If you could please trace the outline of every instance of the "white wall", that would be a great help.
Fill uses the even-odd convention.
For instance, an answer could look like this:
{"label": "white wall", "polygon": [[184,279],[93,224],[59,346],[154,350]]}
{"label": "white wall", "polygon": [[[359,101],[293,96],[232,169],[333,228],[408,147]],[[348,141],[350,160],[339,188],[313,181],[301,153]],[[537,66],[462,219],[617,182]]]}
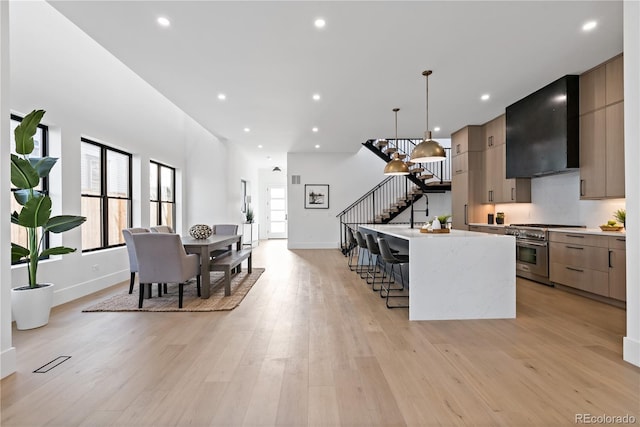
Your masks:
{"label": "white wall", "polygon": [[[10,176],[9,167],[0,167],[0,212],[5,213],[0,216],[0,379],[15,371],[16,363],[16,352],[12,344],[10,288],[11,288],[10,259],[10,222],[9,217],[6,213],[10,212]],[[10,165],[10,145],[4,142],[10,139],[9,119],[10,115],[9,88],[9,6],[8,2],[0,1],[0,161],[2,165]]]}
{"label": "white wall", "polygon": [[625,360],[640,367],[640,262],[640,225],[637,220],[640,216],[640,174],[638,165],[640,164],[640,150],[638,142],[640,138],[640,124],[638,120],[640,116],[640,85],[638,79],[640,72],[640,3],[636,1],[624,1],[624,53],[625,143],[625,164],[626,202],[629,219],[627,223],[626,263],[627,267],[627,325],[626,336],[623,342],[623,356]]}
{"label": "white wall", "polygon": [[[449,191],[443,193],[434,193],[428,194],[428,203],[429,213],[428,218],[425,211],[426,209],[426,200],[424,196],[414,204],[414,225],[417,223],[423,223],[427,221],[433,220],[434,216],[451,215],[452,211],[451,192]],[[406,223],[410,222],[410,208],[407,209],[391,221],[393,223]]]}
{"label": "white wall", "polygon": [[[338,248],[340,239],[339,221],[335,216],[385,178],[383,174],[384,162],[364,147],[354,154],[346,153],[287,153],[287,181],[289,222],[288,227],[288,245],[289,249],[300,248]],[[329,184],[329,209],[304,209],[304,184]],[[301,175],[301,185],[291,185],[291,175]]]}

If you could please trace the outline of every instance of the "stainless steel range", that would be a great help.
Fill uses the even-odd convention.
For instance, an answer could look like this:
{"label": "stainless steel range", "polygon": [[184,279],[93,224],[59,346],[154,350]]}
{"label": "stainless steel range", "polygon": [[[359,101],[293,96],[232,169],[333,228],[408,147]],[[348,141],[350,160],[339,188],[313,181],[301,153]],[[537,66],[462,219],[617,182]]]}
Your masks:
{"label": "stainless steel range", "polygon": [[505,234],[516,236],[516,274],[521,277],[536,281],[551,286],[552,284],[549,279],[548,230],[552,228],[583,228],[585,226],[549,224],[512,224],[505,227]]}

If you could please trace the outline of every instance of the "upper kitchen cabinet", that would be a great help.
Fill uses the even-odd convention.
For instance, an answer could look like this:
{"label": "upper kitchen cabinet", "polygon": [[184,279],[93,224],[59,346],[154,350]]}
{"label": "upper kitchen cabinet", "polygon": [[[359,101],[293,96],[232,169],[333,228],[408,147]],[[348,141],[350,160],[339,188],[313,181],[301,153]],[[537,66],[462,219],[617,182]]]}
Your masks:
{"label": "upper kitchen cabinet", "polygon": [[625,198],[624,178],[624,131],[623,74],[623,56],[619,55],[580,76],[580,198],[586,199]]}
{"label": "upper kitchen cabinet", "polygon": [[483,203],[500,203],[531,202],[531,187],[529,178],[506,179],[506,146],[505,142],[506,128],[505,114],[500,116],[483,125],[484,139],[484,180]]}

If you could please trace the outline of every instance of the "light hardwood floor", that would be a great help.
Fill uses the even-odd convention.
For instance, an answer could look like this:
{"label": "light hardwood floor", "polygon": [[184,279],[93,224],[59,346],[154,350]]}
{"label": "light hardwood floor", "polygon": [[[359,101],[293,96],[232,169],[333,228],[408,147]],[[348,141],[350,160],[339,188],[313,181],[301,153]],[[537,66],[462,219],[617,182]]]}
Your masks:
{"label": "light hardwood floor", "polygon": [[[13,341],[18,353],[18,372],[1,381],[1,426],[373,426],[434,425],[527,426],[575,425],[575,414],[612,415],[632,414],[640,424],[640,369],[624,362],[621,356],[626,314],[623,310],[521,279],[517,286],[517,319],[507,320],[409,322],[407,309],[387,310],[382,301],[355,273],[348,270],[347,261],[338,250],[286,250],[286,241],[267,241],[256,248],[253,265],[267,269],[239,307],[230,312],[194,313],[81,313],[81,309],[100,298],[128,289],[126,283],[54,309],[48,326],[33,331],[13,331]],[[44,375],[31,372],[37,368],[62,354],[72,358]]]}

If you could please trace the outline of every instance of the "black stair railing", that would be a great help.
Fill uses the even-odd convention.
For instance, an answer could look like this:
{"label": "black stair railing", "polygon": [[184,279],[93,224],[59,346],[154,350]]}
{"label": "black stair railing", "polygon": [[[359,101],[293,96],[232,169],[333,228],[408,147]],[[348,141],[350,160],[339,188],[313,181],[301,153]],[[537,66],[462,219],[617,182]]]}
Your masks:
{"label": "black stair railing", "polygon": [[[425,170],[417,175],[434,175],[430,182],[438,182],[442,184],[451,180],[451,148],[445,147],[446,158],[444,161],[423,163],[415,164],[409,167],[413,169],[423,168]],[[389,147],[395,148],[404,161],[407,161],[410,154],[415,146],[421,142],[421,139],[413,139],[409,138],[401,139],[395,139],[387,139]],[[376,143],[380,140],[372,139],[363,144],[387,162],[391,160],[391,156],[384,147],[378,147]]]}
{"label": "black stair railing", "polygon": [[341,246],[343,250],[348,246],[347,235],[347,226],[356,231],[358,225],[364,224],[387,223],[409,206],[413,202],[422,196],[422,192],[405,176],[389,176],[350,205],[337,215],[340,222]]}

